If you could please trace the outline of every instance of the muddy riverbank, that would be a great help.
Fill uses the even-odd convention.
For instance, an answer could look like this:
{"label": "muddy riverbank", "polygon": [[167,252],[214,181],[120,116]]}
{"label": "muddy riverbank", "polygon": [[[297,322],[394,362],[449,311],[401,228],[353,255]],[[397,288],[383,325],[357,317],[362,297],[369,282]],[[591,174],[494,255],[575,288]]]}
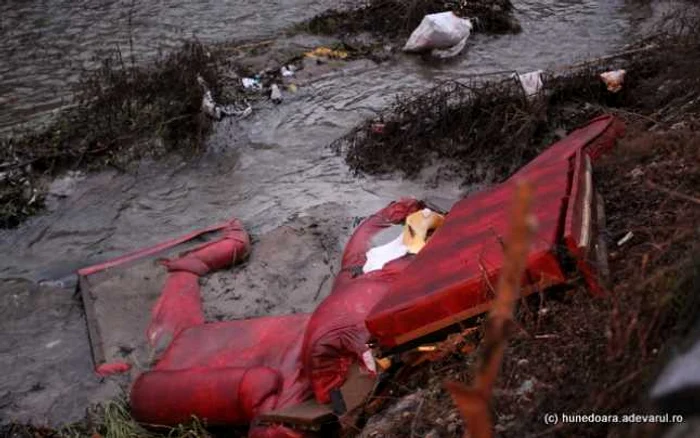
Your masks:
{"label": "muddy riverbank", "polygon": [[[624,46],[635,31],[635,20],[653,15],[653,10],[628,9],[623,1],[546,2],[514,1],[515,13],[522,26],[521,34],[496,37],[477,33],[463,55],[453,62],[435,65],[417,58],[400,55],[382,64],[367,59],[349,62],[302,84],[296,93],[286,93],[282,105],[262,102],[248,119],[228,118],[214,125],[203,155],[188,161],[173,155],[160,160],[144,159],[126,172],[110,169],[88,174],[62,174],[63,185],[49,190],[48,210],[28,220],[13,231],[0,231],[0,250],[13,256],[4,258],[0,264],[6,312],[1,332],[13,351],[3,355],[4,365],[14,372],[0,380],[1,414],[4,419],[55,425],[80,419],[90,404],[116,395],[120,381],[100,380],[92,374],[82,312],[72,290],[75,269],[233,216],[240,217],[261,242],[291,222],[309,242],[311,254],[323,247],[332,256],[321,272],[298,279],[306,292],[290,301],[284,298],[291,290],[286,286],[271,297],[248,289],[244,306],[235,302],[237,283],[273,284],[281,273],[258,269],[260,275],[224,285],[227,310],[208,309],[212,319],[309,309],[316,300],[316,291],[324,286],[325,270],[332,271],[353,218],[367,215],[394,199],[404,197],[456,199],[469,190],[458,177],[444,177],[429,167],[410,179],[394,174],[355,178],[342,158],[326,147],[358,124],[392,102],[398,94],[427,90],[440,80],[463,78],[475,73],[496,70],[526,71],[613,52]],[[16,71],[3,71],[3,84],[17,97],[2,103],[18,120],[27,115],[27,107],[39,107],[40,84],[30,92],[17,83]],[[316,237],[297,216],[304,212],[321,224],[333,202],[339,215],[328,226],[328,231]],[[299,8],[310,18],[315,7],[299,2],[285,9],[277,29],[286,26],[285,18]],[[305,51],[326,44],[324,40],[311,38],[298,43]],[[241,29],[252,29],[268,15],[268,10],[246,23]],[[214,28],[228,35],[231,25],[216,24]],[[31,72],[31,64],[23,57],[17,65]],[[211,16],[198,26],[222,21]],[[79,51],[80,43],[67,39],[73,50]],[[155,44],[142,34],[137,40]],[[110,30],[109,19],[99,25]],[[222,276],[209,281],[226,283]],[[255,30],[265,34],[265,25]]]}

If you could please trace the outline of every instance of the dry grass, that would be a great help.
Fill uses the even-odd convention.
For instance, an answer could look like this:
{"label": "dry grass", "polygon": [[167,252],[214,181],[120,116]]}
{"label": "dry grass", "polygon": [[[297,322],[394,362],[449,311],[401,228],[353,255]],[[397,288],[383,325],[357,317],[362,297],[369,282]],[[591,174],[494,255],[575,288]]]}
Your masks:
{"label": "dry grass", "polygon": [[161,155],[169,151],[191,153],[200,150],[202,140],[210,128],[212,122],[201,114],[203,91],[196,79],[200,74],[213,90],[218,90],[217,60],[198,42],[188,42],[180,50],[157,59],[154,63],[145,66],[137,65],[132,55],[129,60],[118,50],[102,61],[101,68],[85,74],[76,91],[75,105],[59,114],[50,125],[38,131],[21,133],[0,142],[0,228],[14,227],[42,206],[37,181],[42,175],[54,175],[58,172],[70,169],[112,166],[119,168],[138,158]]}
{"label": "dry grass", "polygon": [[191,423],[180,425],[174,428],[149,429],[137,423],[131,416],[125,399],[117,399],[97,407],[88,415],[85,422],[65,426],[60,429],[56,429],[19,424],[10,424],[0,429],[0,437],[7,438],[208,438],[212,436],[205,428],[203,424],[195,419]]}

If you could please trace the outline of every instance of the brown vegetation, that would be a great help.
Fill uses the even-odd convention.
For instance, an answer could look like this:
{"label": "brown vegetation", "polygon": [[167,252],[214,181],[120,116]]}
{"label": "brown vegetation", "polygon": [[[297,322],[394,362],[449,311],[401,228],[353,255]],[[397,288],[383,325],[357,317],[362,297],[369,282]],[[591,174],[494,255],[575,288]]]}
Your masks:
{"label": "brown vegetation", "polygon": [[119,168],[137,158],[160,155],[168,151],[190,152],[198,150],[204,135],[210,128],[211,121],[201,114],[203,91],[196,78],[200,75],[214,91],[218,91],[217,60],[198,42],[188,42],[180,50],[156,60],[153,64],[145,66],[137,65],[132,57],[127,61],[119,49],[103,61],[99,69],[85,74],[76,90],[75,105],[59,114],[51,124],[40,130],[17,135],[0,142],[0,228],[15,226],[41,206],[41,190],[36,186],[41,175],[54,175],[62,170],[111,166]]}
{"label": "brown vegetation", "polygon": [[[406,162],[424,162],[447,157],[458,161],[460,175],[471,182],[478,158],[497,163],[494,181],[502,179],[549,143],[558,130],[568,129],[602,112],[613,112],[628,121],[628,133],[613,152],[596,164],[595,183],[605,202],[607,225],[603,235],[610,250],[611,289],[607,295],[597,299],[576,282],[567,288],[529,297],[519,309],[514,338],[505,352],[501,378],[495,388],[491,412],[497,437],[575,436],[579,437],[658,436],[664,425],[627,425],[603,423],[545,424],[545,413],[614,414],[654,412],[655,406],[647,399],[647,391],[668,355],[688,333],[700,310],[700,238],[697,227],[700,217],[700,83],[695,73],[700,65],[700,34],[691,17],[680,15],[665,23],[666,32],[639,45],[654,48],[581,66],[547,79],[542,100],[530,102],[513,92],[489,94],[489,90],[508,87],[507,82],[461,87],[450,83],[414,100],[402,100],[381,118],[368,121],[342,141],[349,163],[357,170],[370,172],[400,170],[410,175],[421,169],[404,167]],[[391,396],[414,403],[399,416],[394,428],[383,425],[381,437],[459,437],[465,429],[448,393],[441,386],[445,378],[471,384],[477,378],[473,371],[474,355],[455,349],[448,357],[418,369],[411,377],[395,383]],[[597,75],[603,70],[624,67],[629,72],[622,93],[609,94]],[[371,420],[362,436],[373,436]],[[617,245],[631,231],[631,241]],[[382,123],[382,134],[372,127]]]}
{"label": "brown vegetation", "polygon": [[301,28],[312,33],[335,35],[349,35],[364,32],[387,38],[405,37],[409,35],[418,25],[425,15],[439,12],[452,11],[459,16],[474,19],[475,28],[486,32],[499,33],[520,32],[520,26],[512,15],[513,6],[510,0],[481,0],[477,1],[455,0],[414,0],[409,2],[398,0],[371,0],[357,8],[329,10],[315,17],[305,24]]}
{"label": "brown vegetation", "polygon": [[[610,112],[653,129],[667,129],[676,123],[698,124],[700,111],[700,80],[695,73],[700,67],[700,23],[697,17],[679,15],[669,18],[657,36],[641,42],[636,48],[614,57],[607,57],[545,75],[544,90],[538,98],[527,99],[515,78],[487,80],[476,78],[470,83],[446,82],[418,96],[403,96],[391,107],[375,118],[368,120],[332,145],[335,150],[344,154],[351,169],[360,173],[378,174],[398,171],[409,177],[415,176],[423,167],[434,161],[452,163],[450,169],[462,178],[465,183],[501,181],[538,154],[549,144],[564,133],[599,114]],[[609,93],[598,75],[603,72],[619,68],[627,69],[627,74],[622,92]]]}

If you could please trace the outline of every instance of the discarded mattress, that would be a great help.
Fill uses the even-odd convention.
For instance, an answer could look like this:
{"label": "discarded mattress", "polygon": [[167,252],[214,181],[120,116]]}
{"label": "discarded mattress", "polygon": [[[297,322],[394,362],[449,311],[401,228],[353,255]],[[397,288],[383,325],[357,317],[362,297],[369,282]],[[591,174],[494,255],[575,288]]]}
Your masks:
{"label": "discarded mattress", "polygon": [[512,199],[516,180],[526,177],[536,190],[532,208],[538,223],[538,228],[528,255],[526,275],[523,281],[525,294],[565,281],[566,276],[561,263],[564,247],[573,252],[588,282],[595,287],[594,269],[584,261],[586,248],[590,243],[593,213],[593,192],[590,162],[611,147],[624,130],[622,122],[611,116],[603,116],[594,120],[553,145],[505,182],[487,190],[476,193],[457,203],[448,214],[445,221],[425,247],[391,286],[385,298],[378,302],[367,317],[366,324],[380,351],[389,351],[395,347],[415,341],[485,312],[489,308],[495,285],[503,263],[501,239],[507,232],[507,205]]}

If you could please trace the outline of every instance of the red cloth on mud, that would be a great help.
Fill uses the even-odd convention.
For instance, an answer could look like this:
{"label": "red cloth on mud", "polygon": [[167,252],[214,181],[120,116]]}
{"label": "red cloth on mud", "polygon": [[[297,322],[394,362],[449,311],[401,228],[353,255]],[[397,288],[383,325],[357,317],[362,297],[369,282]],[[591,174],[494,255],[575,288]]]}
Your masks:
{"label": "red cloth on mud", "polygon": [[341,387],[346,378],[350,364],[363,362],[360,355],[367,350],[366,344],[370,337],[364,322],[369,312],[386,294],[390,285],[410,262],[411,257],[403,257],[387,264],[380,270],[358,275],[366,261],[366,253],[371,247],[372,238],[384,229],[402,223],[407,216],[423,208],[421,203],[413,199],[403,199],[388,206],[365,220],[354,232],[344,251],[340,272],[336,277],[331,293],[317,308],[311,316],[305,335],[303,351],[304,355],[304,368],[310,378],[316,399],[321,403],[330,403],[330,390]]}
{"label": "red cloth on mud", "polygon": [[[365,220],[354,232],[344,252],[341,272],[336,278],[332,292],[313,314],[301,314],[204,324],[198,285],[199,276],[229,265],[247,253],[249,240],[239,223],[235,223],[223,239],[199,247],[174,260],[164,263],[170,273],[154,312],[148,335],[153,344],[172,341],[154,368],[137,379],[131,391],[132,413],[137,420],[156,424],[175,425],[196,416],[212,424],[248,424],[263,412],[297,404],[312,397],[312,380],[321,400],[327,401],[329,390],[344,383],[350,362],[359,360],[368,337],[364,324],[365,315],[383,295],[389,282],[407,265],[407,259],[394,261],[381,270],[358,276],[353,274],[353,268],[361,269],[374,236],[387,227],[400,223],[410,214],[420,209],[422,204],[412,198],[391,204]],[[250,436],[272,438],[295,437],[297,433],[281,426],[253,427]]]}

